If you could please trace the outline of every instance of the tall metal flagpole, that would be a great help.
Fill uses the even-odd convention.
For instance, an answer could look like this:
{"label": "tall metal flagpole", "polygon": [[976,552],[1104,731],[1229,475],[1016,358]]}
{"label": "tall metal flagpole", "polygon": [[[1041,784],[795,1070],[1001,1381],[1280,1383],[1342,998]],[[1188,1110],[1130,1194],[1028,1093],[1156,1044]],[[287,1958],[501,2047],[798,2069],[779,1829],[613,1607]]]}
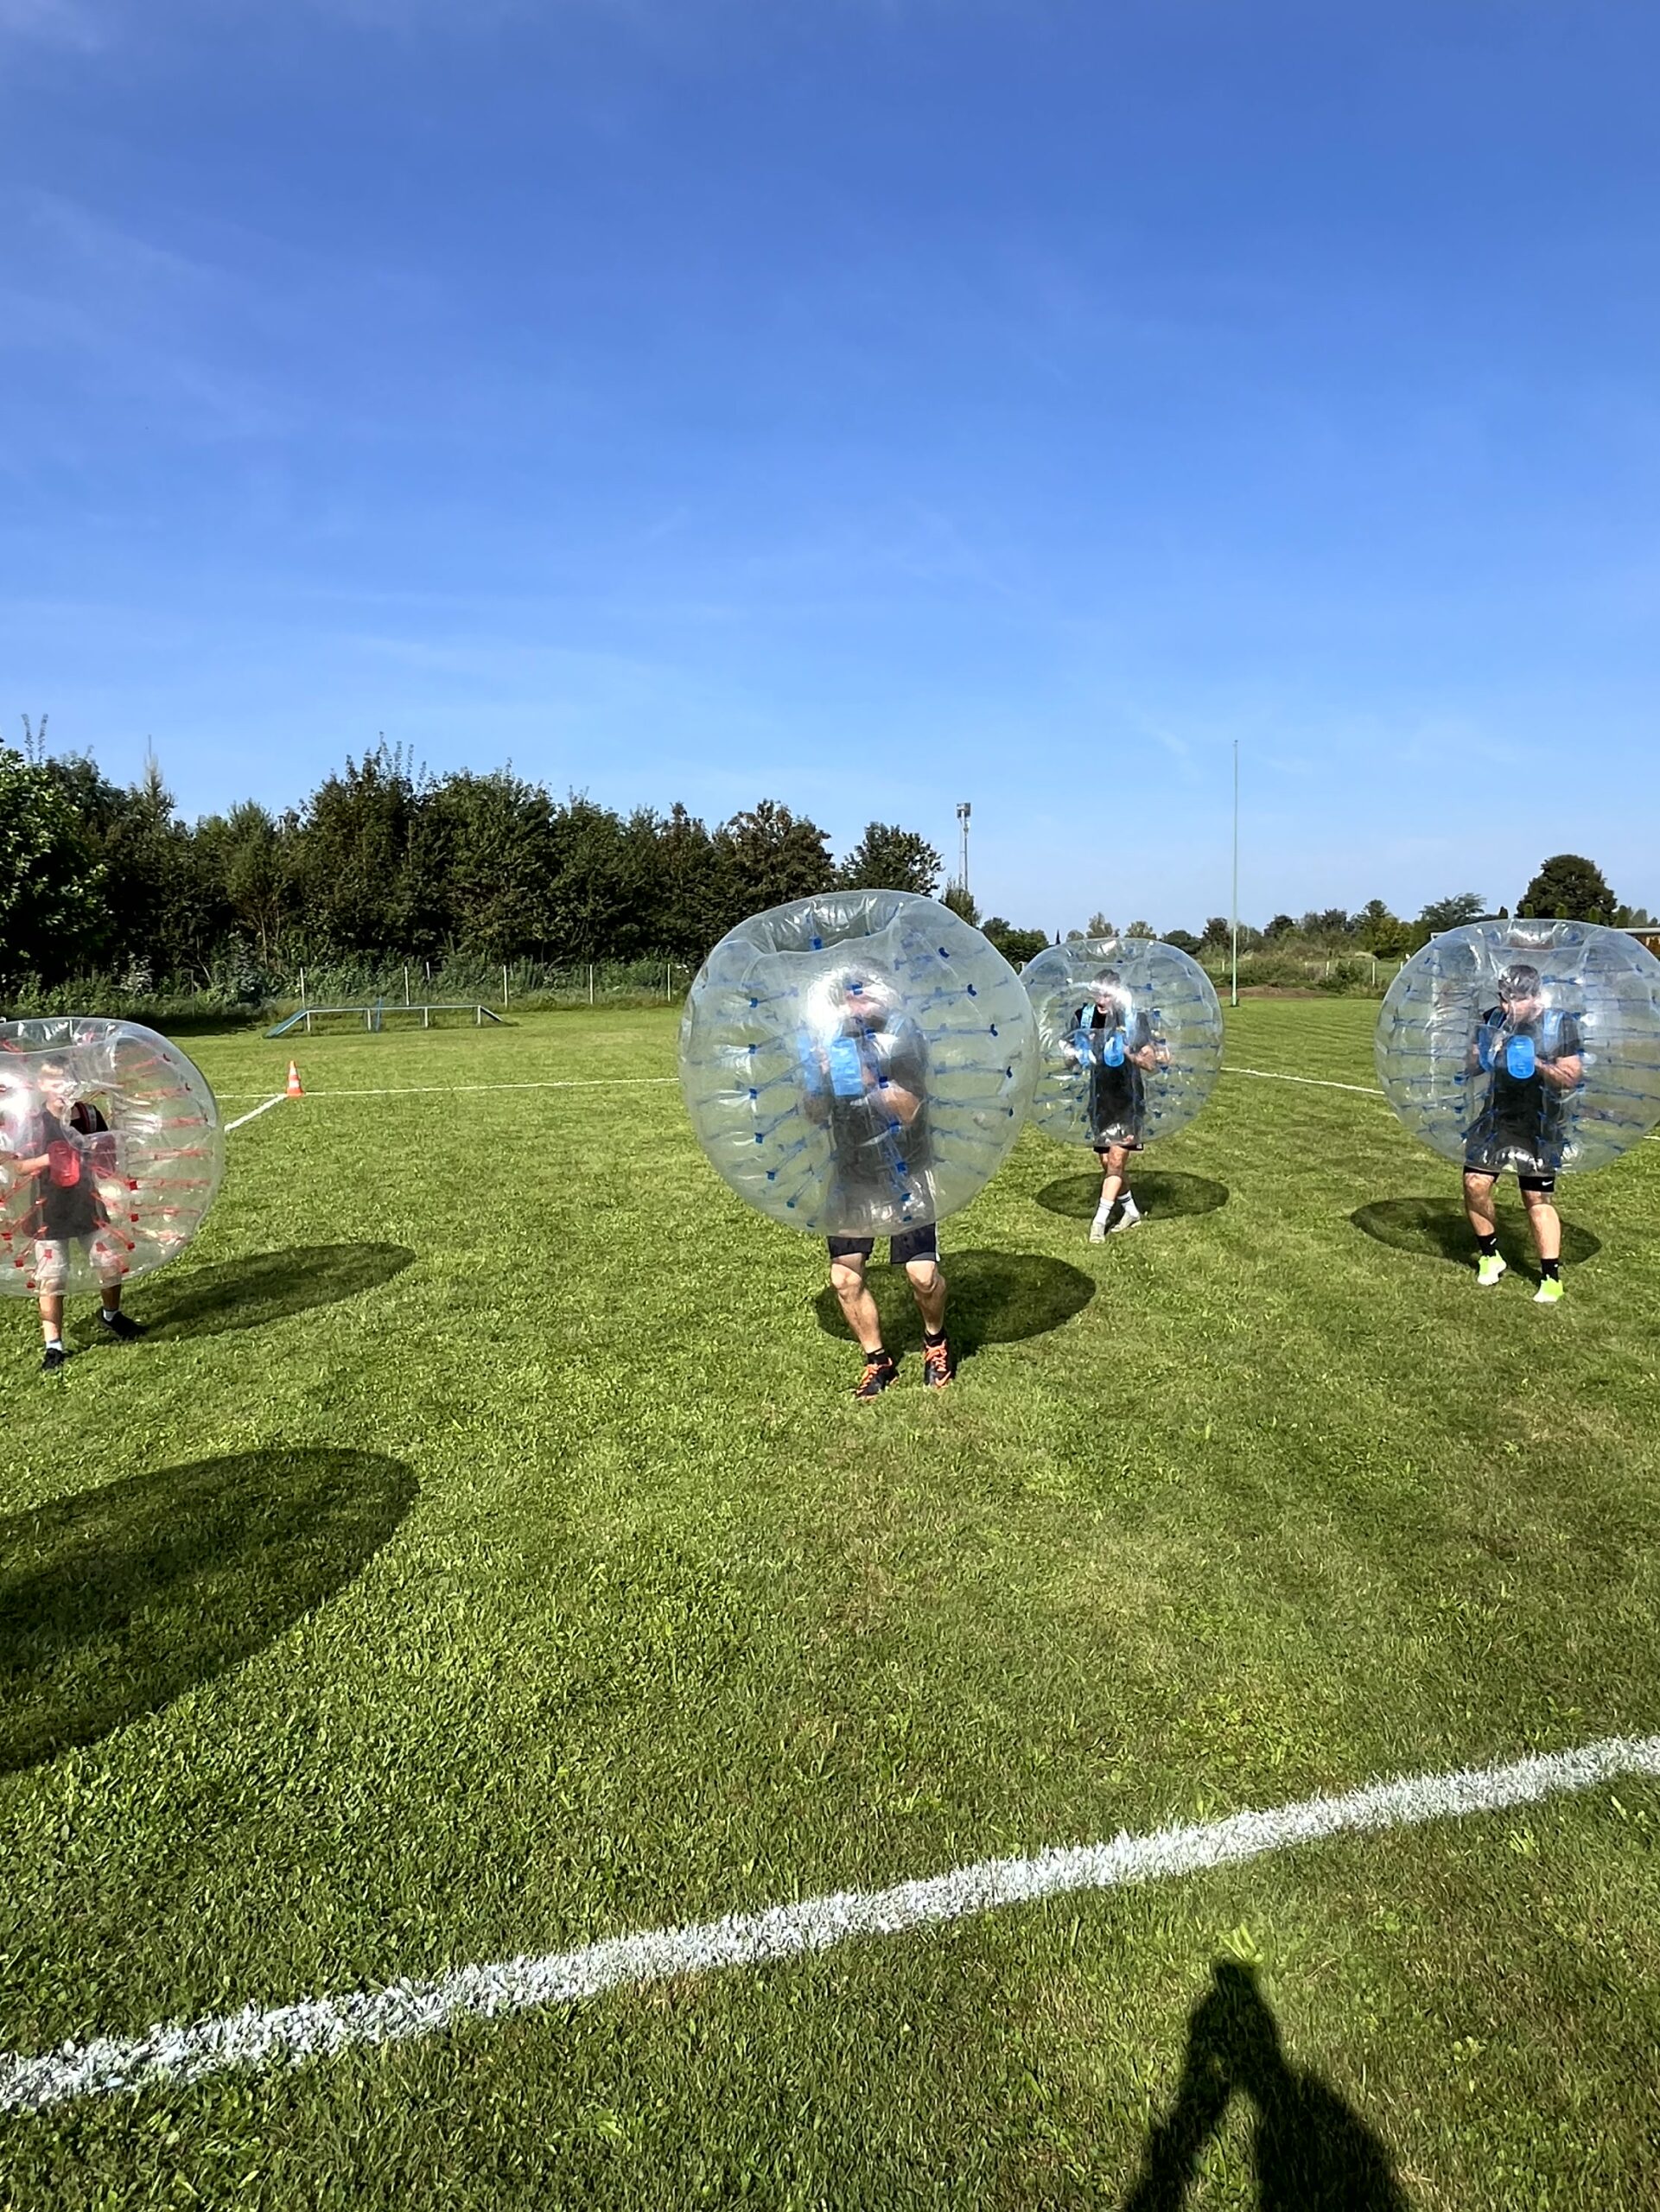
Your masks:
{"label": "tall metal flagpole", "polygon": [[957,813],[960,832],[959,882],[962,890],[966,896],[969,889],[969,833],[971,808],[970,803],[964,802],[957,804]]}
{"label": "tall metal flagpole", "polygon": [[1231,967],[1231,1004],[1237,1008],[1238,1002],[1238,830],[1239,810],[1239,746],[1237,737],[1233,741],[1233,766],[1234,772],[1232,857]]}

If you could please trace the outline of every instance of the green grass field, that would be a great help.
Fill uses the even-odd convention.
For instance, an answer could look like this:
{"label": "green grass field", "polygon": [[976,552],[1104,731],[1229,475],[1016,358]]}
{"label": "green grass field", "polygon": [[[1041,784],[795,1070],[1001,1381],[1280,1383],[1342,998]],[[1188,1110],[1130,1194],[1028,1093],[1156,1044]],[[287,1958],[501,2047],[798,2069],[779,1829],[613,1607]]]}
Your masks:
{"label": "green grass field", "polygon": [[[1142,1178],[1147,1226],[1091,1248],[1091,1163],[1027,1134],[996,1184],[943,1235],[963,1369],[951,1392],[925,1393],[906,1298],[893,1300],[902,1382],[874,1405],[848,1396],[859,1364],[824,1291],[823,1251],[746,1213],[701,1162],[672,1085],[671,1015],[564,1014],[500,1031],[302,1042],[308,1092],[232,1134],[226,1191],[187,1260],[131,1295],[144,1343],[88,1345],[58,1379],[40,1377],[33,1311],[5,1307],[0,2047],[16,2052],[393,1981],[1357,1786],[1660,1728],[1656,1507],[1660,1146],[1567,1190],[1568,1298],[1538,1310],[1513,1191],[1504,1285],[1476,1292],[1452,1170],[1412,1145],[1380,1097],[1235,1074]],[[1660,1785],[1635,1780],[1511,1813],[1320,1843],[1207,1873],[989,1914],[792,1961],[684,1978],[314,2063],[76,2101],[0,2121],[0,2202],[16,2207],[1116,2206],[1172,2207],[1618,2208],[1660,2204]],[[1229,1024],[1233,1065],[1370,1085],[1371,1005],[1248,1002]],[[234,1116],[280,1086],[289,1048],[226,1035],[189,1044]]]}

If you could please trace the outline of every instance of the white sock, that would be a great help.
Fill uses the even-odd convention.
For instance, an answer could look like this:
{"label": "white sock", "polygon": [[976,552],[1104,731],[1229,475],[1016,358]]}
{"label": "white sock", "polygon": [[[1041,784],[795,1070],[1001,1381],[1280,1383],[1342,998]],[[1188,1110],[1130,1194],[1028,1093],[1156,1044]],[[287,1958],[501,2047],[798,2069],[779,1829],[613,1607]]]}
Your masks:
{"label": "white sock", "polygon": [[105,1322],[112,1321],[116,1319],[118,1309],[113,1310],[105,1306],[101,1308],[101,1317]]}
{"label": "white sock", "polygon": [[1108,1219],[1112,1210],[1112,1202],[1103,1200],[1098,1205],[1094,1217],[1096,1224],[1103,1224]]}
{"label": "white sock", "polygon": [[48,1351],[54,1350],[62,1351],[66,1350],[65,1343],[61,1337],[58,1336],[47,1340],[44,1349]]}
{"label": "white sock", "polygon": [[1129,1218],[1139,1218],[1139,1211],[1132,1194],[1125,1192],[1120,1201],[1124,1216]]}

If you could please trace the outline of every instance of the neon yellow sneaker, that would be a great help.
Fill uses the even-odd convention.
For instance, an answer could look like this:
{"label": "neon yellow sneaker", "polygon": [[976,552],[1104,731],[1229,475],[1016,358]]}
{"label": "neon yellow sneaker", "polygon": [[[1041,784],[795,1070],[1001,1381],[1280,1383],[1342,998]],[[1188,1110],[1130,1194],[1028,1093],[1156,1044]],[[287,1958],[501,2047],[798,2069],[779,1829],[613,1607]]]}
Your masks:
{"label": "neon yellow sneaker", "polygon": [[1478,1287],[1491,1287],[1496,1286],[1507,1269],[1507,1265],[1503,1257],[1496,1254],[1479,1255],[1477,1273]]}
{"label": "neon yellow sneaker", "polygon": [[1534,1303],[1552,1304],[1561,1301],[1564,1294],[1564,1286],[1561,1278],[1542,1278],[1534,1294]]}

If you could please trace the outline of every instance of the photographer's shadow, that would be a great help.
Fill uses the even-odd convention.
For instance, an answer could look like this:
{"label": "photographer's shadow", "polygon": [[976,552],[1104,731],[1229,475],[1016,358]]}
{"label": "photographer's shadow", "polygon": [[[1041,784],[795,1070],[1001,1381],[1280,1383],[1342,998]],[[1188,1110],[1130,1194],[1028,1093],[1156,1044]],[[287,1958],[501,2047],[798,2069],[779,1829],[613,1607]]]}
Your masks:
{"label": "photographer's shadow", "polygon": [[[1406,1197],[1372,1202],[1356,1209],[1349,1217],[1352,1225],[1374,1240],[1409,1255],[1473,1268],[1476,1256],[1475,1237],[1461,1205],[1454,1197]],[[1507,1206],[1495,1213],[1500,1252],[1511,1267],[1535,1268],[1537,1262],[1525,1217]],[[1565,1219],[1561,1224],[1561,1259],[1567,1265],[1583,1265],[1602,1249],[1599,1237]]]}
{"label": "photographer's shadow", "polygon": [[1253,2156],[1260,2212],[1410,2212],[1385,2146],[1346,2102],[1310,2071],[1288,2063],[1273,2013],[1260,1993],[1253,1969],[1229,1960],[1214,1965],[1211,1986],[1192,2013],[1182,2075],[1171,2110],[1150,2133],[1139,2177],[1125,2202],[1124,2212],[1176,2212],[1186,2203],[1205,2152],[1219,2131],[1235,2096],[1243,2096],[1251,2107]]}
{"label": "photographer's shadow", "polygon": [[145,1473],[0,1518],[0,1773],[26,1768],[99,1739],[262,1649],[318,1605],[346,1587],[399,1526],[417,1492],[414,1476],[398,1460],[340,1448],[251,1452]]}
{"label": "photographer's shadow", "polygon": [[[379,1288],[413,1263],[417,1255],[407,1248],[391,1244],[355,1243],[302,1247],[253,1255],[176,1274],[169,1271],[133,1287],[134,1318],[143,1322],[149,1342],[211,1335],[258,1327]],[[88,1343],[105,1333],[94,1329],[79,1333]]]}
{"label": "photographer's shadow", "polygon": [[[983,1345],[1027,1339],[1059,1327],[1079,1313],[1096,1294],[1097,1280],[1081,1269],[1049,1255],[986,1250],[947,1251],[940,1262],[948,1283],[947,1329],[957,1359],[971,1357]],[[921,1324],[903,1267],[870,1265],[866,1277],[881,1315],[885,1343],[896,1352],[919,1350],[922,1340]],[[852,1340],[833,1288],[826,1285],[813,1301],[819,1325],[828,1334]]]}
{"label": "photographer's shadow", "polygon": [[[1139,1209],[1147,1219],[1155,1221],[1208,1214],[1227,1205],[1231,1193],[1225,1184],[1200,1176],[1160,1170],[1143,1171],[1138,1163],[1132,1163],[1130,1179]],[[1056,1178],[1034,1194],[1037,1204],[1047,1211],[1071,1219],[1090,1220],[1099,1204],[1102,1179],[1099,1169],[1091,1173]]]}

